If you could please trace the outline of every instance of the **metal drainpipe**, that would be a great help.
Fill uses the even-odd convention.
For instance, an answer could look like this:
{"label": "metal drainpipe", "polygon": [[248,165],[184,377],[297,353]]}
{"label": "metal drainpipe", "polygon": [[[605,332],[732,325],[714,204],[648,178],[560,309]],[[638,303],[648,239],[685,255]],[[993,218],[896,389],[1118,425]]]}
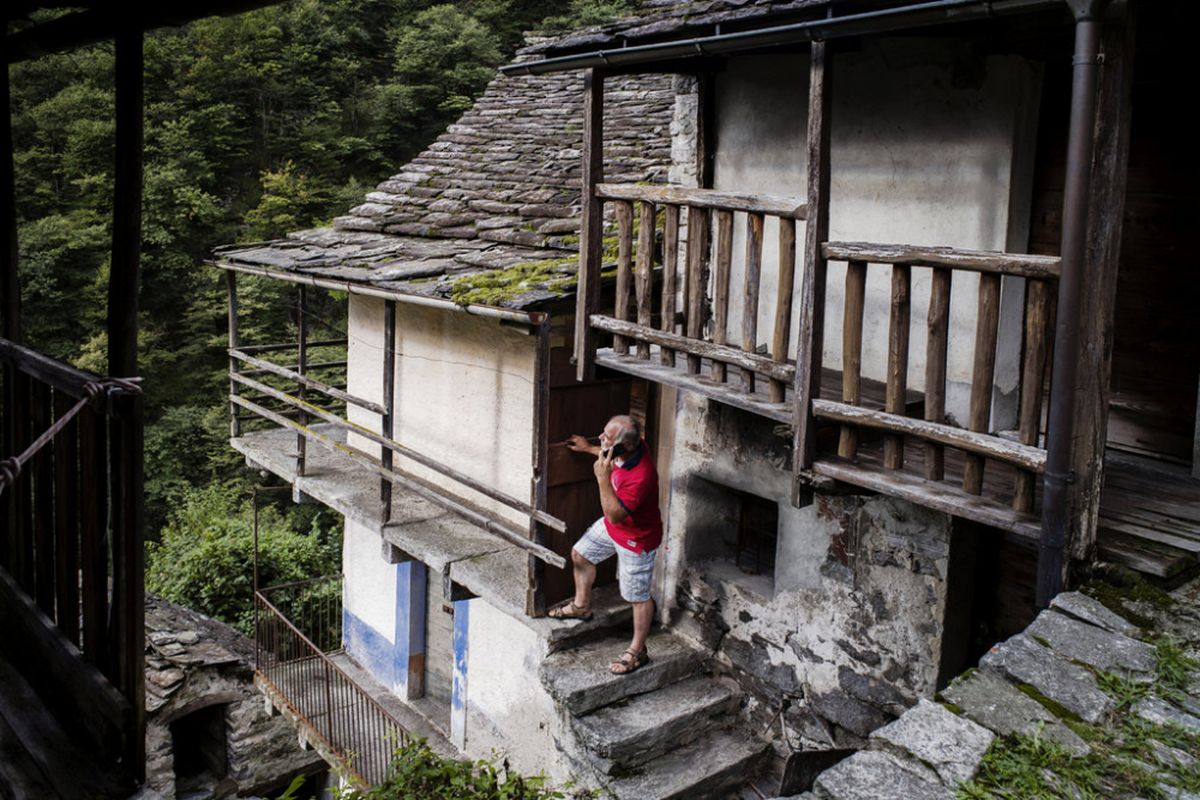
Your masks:
{"label": "metal drainpipe", "polygon": [[1068,0],[1076,19],[1072,92],[1061,244],[1061,264],[1049,417],[1036,602],[1043,609],[1064,587],[1064,545],[1069,518],[1069,486],[1076,481],[1072,466],[1079,320],[1079,300],[1084,279],[1087,222],[1094,146],[1095,107],[1100,68],[1099,48],[1101,29],[1100,16],[1108,0]]}

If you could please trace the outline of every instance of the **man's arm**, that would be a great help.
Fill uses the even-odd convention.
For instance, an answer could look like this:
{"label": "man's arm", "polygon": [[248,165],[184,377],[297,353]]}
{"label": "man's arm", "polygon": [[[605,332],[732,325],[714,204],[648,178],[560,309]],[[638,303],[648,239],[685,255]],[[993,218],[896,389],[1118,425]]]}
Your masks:
{"label": "man's arm", "polygon": [[589,444],[586,438],[580,435],[571,435],[566,442],[568,449],[574,452],[588,453],[594,456],[599,456],[601,449],[599,445],[593,445]]}
{"label": "man's arm", "polygon": [[611,476],[613,469],[613,460],[611,454],[599,456],[594,467],[599,489],[602,508],[605,517],[610,523],[618,524],[622,522],[629,516],[629,512],[618,498],[612,485]]}

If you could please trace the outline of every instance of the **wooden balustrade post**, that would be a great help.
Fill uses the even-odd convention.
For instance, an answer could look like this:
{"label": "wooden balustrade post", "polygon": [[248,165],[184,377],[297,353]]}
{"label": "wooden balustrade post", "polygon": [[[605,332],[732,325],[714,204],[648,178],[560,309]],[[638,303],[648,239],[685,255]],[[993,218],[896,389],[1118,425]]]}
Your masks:
{"label": "wooden balustrade post", "polygon": [[[999,274],[986,273],[979,276],[979,294],[968,426],[971,431],[986,432],[990,424],[999,319],[999,309],[1001,278]],[[963,490],[971,494],[982,494],[985,463],[982,457],[967,453],[964,457]]]}
{"label": "wooden balustrade post", "polygon": [[[863,327],[867,266],[866,262],[850,261],[847,267],[844,293],[842,399],[846,404],[861,405],[861,370]],[[858,438],[858,426],[851,424],[843,424],[840,429],[838,455],[843,458],[853,459],[857,457]]]}
{"label": "wooden balustrade post", "polygon": [[[746,255],[744,269],[742,327],[742,347],[746,352],[757,353],[757,334],[764,220],[764,216],[759,213],[751,213],[747,216]],[[755,388],[755,374],[752,370],[741,369],[742,389],[748,393],[753,393]]]}
{"label": "wooden balustrade post", "polygon": [[[706,292],[708,255],[710,234],[708,209],[689,205],[688,216],[687,304],[686,335],[693,339],[702,339],[706,318]],[[688,374],[698,375],[701,367],[701,357],[688,353],[687,358]]]}
{"label": "wooden balustrade post", "polygon": [[[732,255],[732,240],[733,212],[726,210],[716,210],[717,232],[714,273],[713,326],[713,343],[725,346],[727,340],[730,278]],[[722,361],[712,360],[711,373],[713,380],[724,383],[726,379],[726,365]]]}
{"label": "wooden balustrade post", "polygon": [[[614,318],[623,321],[629,321],[629,304],[631,283],[633,236],[632,232],[633,216],[633,207],[630,201],[616,201],[613,206],[618,229],[618,248]],[[613,352],[620,354],[628,354],[628,340],[624,336],[613,335]]]}
{"label": "wooden balustrade post", "polygon": [[[653,312],[652,283],[653,277],[653,261],[657,222],[655,205],[650,202],[639,202],[639,232],[636,256],[635,279],[635,290],[638,324],[647,328],[651,327]],[[650,344],[643,340],[638,340],[636,348],[637,357],[643,360],[650,360]]]}
{"label": "wooden balustrade post", "polygon": [[[1024,348],[1018,421],[1018,433],[1022,444],[1038,446],[1040,433],[1048,334],[1048,311],[1050,295],[1048,282],[1039,280],[1029,280],[1026,287],[1024,330]],[[1037,473],[1018,471],[1015,482],[1013,504],[1015,511],[1033,512]]]}
{"label": "wooden balustrade post", "polygon": [[[772,337],[771,355],[778,363],[786,363],[790,335],[796,254],[796,227],[794,219],[779,217],[778,221],[779,227],[779,265],[777,287],[775,316]],[[769,384],[769,398],[771,402],[780,403],[784,402],[786,397],[786,384],[777,380],[771,380]]]}
{"label": "wooden balustrade post", "polygon": [[[297,367],[296,372],[301,376],[306,375],[307,369],[308,328],[307,321],[307,287],[301,284],[298,288],[297,305]],[[296,435],[296,477],[301,477],[305,475],[306,460],[306,438],[301,432]],[[304,382],[300,381],[297,385],[298,398],[304,403],[307,399],[307,388]],[[306,411],[301,407],[298,412],[297,420],[300,424],[306,426],[309,421]]]}
{"label": "wooden balustrade post", "polygon": [[[905,411],[907,390],[908,353],[909,346],[911,273],[907,265],[893,265],[889,332],[888,366],[885,401],[885,410],[890,413],[903,415]],[[901,469],[904,462],[904,436],[890,433],[884,440],[884,467],[891,469]]]}
{"label": "wooden balustrade post", "polygon": [[[678,289],[677,275],[678,271],[679,225],[680,209],[679,205],[669,204],[665,206],[664,219],[663,246],[663,274],[661,328],[664,332],[674,333],[677,327],[676,296]],[[676,363],[675,351],[663,346],[660,351],[660,360],[663,365],[673,367]]]}
{"label": "wooden balustrade post", "polygon": [[[930,298],[928,311],[925,377],[925,419],[939,424],[945,422],[945,400],[950,301],[952,280],[952,272],[949,268],[937,267],[932,269]],[[942,480],[944,476],[944,448],[939,444],[927,442],[925,446],[925,478],[929,480]]]}
{"label": "wooden balustrade post", "polygon": [[590,380],[594,375],[596,340],[590,325],[590,316],[598,312],[603,255],[603,203],[595,194],[595,187],[603,182],[603,72],[590,68],[584,72],[583,162],[581,177],[582,213],[575,324],[575,349],[574,353],[577,381]]}

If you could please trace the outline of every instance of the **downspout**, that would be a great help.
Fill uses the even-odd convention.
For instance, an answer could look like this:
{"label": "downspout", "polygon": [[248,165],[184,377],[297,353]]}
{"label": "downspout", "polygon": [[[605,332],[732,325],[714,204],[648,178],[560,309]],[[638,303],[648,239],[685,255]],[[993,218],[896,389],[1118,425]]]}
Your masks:
{"label": "downspout", "polygon": [[1045,608],[1064,587],[1064,545],[1070,520],[1071,488],[1076,479],[1072,467],[1080,299],[1085,273],[1086,238],[1094,145],[1095,110],[1100,69],[1100,16],[1108,0],[1067,0],[1075,17],[1075,47],[1061,242],[1061,263],[1047,440],[1047,448],[1036,598],[1037,608]]}

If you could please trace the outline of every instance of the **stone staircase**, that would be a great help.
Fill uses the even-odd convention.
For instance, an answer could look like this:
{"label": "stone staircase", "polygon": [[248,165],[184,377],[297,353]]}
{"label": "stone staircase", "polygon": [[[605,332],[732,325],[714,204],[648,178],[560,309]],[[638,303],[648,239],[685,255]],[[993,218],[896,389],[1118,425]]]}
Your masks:
{"label": "stone staircase", "polygon": [[739,723],[737,712],[743,692],[732,679],[712,675],[710,656],[664,630],[650,635],[647,644],[652,661],[630,675],[612,675],[607,668],[629,643],[624,629],[621,633],[581,643],[548,656],[540,668],[540,679],[568,720],[570,733],[557,745],[584,780],[606,789],[619,800],[704,800],[737,796],[739,787],[754,775],[769,747]]}

